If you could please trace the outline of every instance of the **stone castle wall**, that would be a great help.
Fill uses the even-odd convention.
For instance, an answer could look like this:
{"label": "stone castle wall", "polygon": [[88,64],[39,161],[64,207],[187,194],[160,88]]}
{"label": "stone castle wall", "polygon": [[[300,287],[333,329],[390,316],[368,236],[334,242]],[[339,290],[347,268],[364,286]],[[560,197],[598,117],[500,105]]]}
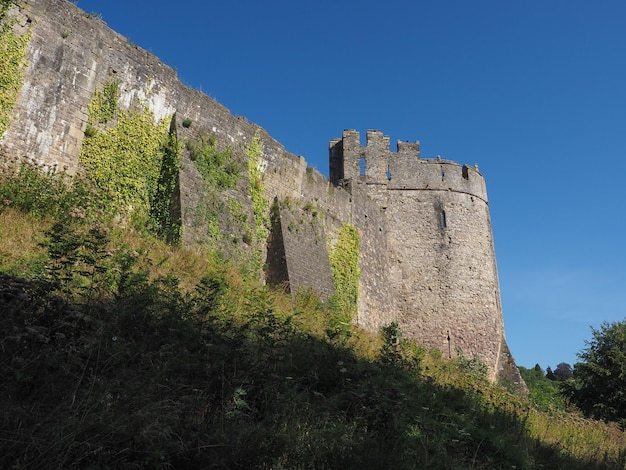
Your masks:
{"label": "stone castle wall", "polygon": [[322,300],[327,300],[335,291],[332,278],[325,231],[321,213],[312,205],[303,206],[299,203],[292,202],[282,203],[276,202],[273,212],[273,222],[272,237],[277,238],[277,243],[270,241],[267,263],[269,267],[269,280],[275,283],[282,283],[295,295],[298,289],[313,290],[319,294]]}
{"label": "stone castle wall", "polygon": [[[493,379],[499,371],[500,364],[510,360],[502,355],[506,348],[491,224],[485,182],[478,169],[439,159],[420,159],[418,143],[398,143],[398,152],[390,152],[389,138],[378,131],[368,131],[365,146],[361,145],[359,132],[346,130],[342,138],[331,141],[330,159],[337,174],[331,174],[331,181],[350,187],[356,200],[375,201],[378,211],[384,214],[385,238],[378,244],[385,252],[391,302],[389,307],[404,333],[422,344],[437,348],[452,357],[460,353],[469,356],[478,355],[489,366]],[[365,298],[377,296],[373,284],[363,288]],[[357,219],[360,211],[354,210],[356,225],[362,229],[365,222]]]}
{"label": "stone castle wall", "polygon": [[[121,109],[150,108],[156,121],[173,118],[178,137],[184,141],[203,135],[215,136],[219,149],[231,148],[240,155],[256,137],[264,144],[259,162],[267,199],[277,202],[267,254],[268,278],[296,293],[299,288],[318,290],[324,298],[333,293],[327,248],[336,241],[343,223],[355,226],[361,238],[359,264],[361,272],[357,323],[372,332],[396,320],[407,335],[451,353],[478,354],[489,366],[493,374],[512,362],[505,341],[485,181],[477,169],[444,160],[422,160],[419,156],[419,143],[398,142],[398,152],[390,152],[389,138],[378,131],[367,131],[367,145],[361,146],[359,132],[349,130],[331,142],[329,151],[330,179],[308,167],[304,158],[289,153],[262,128],[230,113],[226,108],[207,96],[180,83],[174,70],[66,0],[25,0],[18,14],[20,27],[31,32],[22,87],[9,129],[0,140],[1,163],[32,163],[73,173],[79,170],[79,157],[89,112],[88,106],[95,92],[113,79],[119,83]],[[193,210],[202,204],[203,182],[185,149],[178,178],[178,207],[184,228],[185,244],[203,241],[203,229],[193,225]],[[244,185],[223,194],[223,198],[237,199],[252,217],[250,195]],[[192,126],[182,126],[183,119],[191,122]]]}
{"label": "stone castle wall", "polygon": [[[119,82],[121,108],[128,109],[134,106],[149,107],[158,121],[176,113],[178,117],[178,133],[183,136],[200,129],[216,137],[219,145],[241,147],[248,143],[258,134],[263,140],[263,160],[267,170],[267,186],[280,193],[298,194],[307,165],[302,158],[289,153],[263,129],[241,117],[233,116],[228,109],[202,93],[184,86],[178,79],[176,72],[150,53],[132,44],[97,18],[90,17],[72,3],[65,0],[25,0],[21,16],[28,18],[32,35],[27,51],[24,84],[14,111],[12,124],[0,144],[3,154],[17,157],[19,161],[32,162],[74,173],[78,164],[78,158],[88,119],[88,106],[98,86],[101,90],[108,81],[115,80]],[[181,126],[182,119],[189,119],[194,123],[190,131]]]}

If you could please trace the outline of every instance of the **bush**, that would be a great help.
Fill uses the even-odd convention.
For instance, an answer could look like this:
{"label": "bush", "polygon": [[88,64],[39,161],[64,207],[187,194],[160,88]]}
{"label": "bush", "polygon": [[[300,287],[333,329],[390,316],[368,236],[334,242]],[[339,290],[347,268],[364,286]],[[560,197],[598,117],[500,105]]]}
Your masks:
{"label": "bush", "polygon": [[574,379],[561,383],[562,390],[564,395],[574,403],[588,416],[604,420],[618,422],[622,428],[626,427],[626,395],[624,391],[626,387],[626,321],[621,322],[603,323],[599,330],[592,328],[592,340],[587,342],[587,348],[577,355],[582,361],[575,364]]}
{"label": "bush", "polygon": [[217,151],[217,143],[216,139],[202,135],[196,139],[188,140],[186,146],[190,153],[190,157],[199,171],[208,187],[220,191],[234,188],[241,177],[242,166],[234,157],[232,149],[227,149],[221,152]]}
{"label": "bush", "polygon": [[[77,209],[92,214],[92,205],[71,206],[72,201],[90,201],[91,195],[78,184],[56,186],[58,175],[32,174],[25,172],[0,181],[0,193],[29,214],[29,223],[45,231],[46,275],[35,279],[32,272],[19,277],[0,273],[0,423],[0,468],[458,468],[559,468],[578,469],[625,468],[626,439],[617,429],[574,417],[537,412],[528,402],[481,378],[482,365],[477,359],[444,360],[439,351],[426,351],[401,336],[398,325],[390,325],[378,339],[354,328],[339,341],[330,339],[323,333],[336,327],[337,314],[310,292],[297,294],[296,299],[259,284],[258,277],[245,276],[246,267],[233,267],[216,253],[205,250],[201,254],[168,245],[144,233],[103,223],[103,219],[73,216]],[[16,181],[28,182],[41,199],[23,193]],[[362,354],[368,341],[381,346],[379,353]],[[38,226],[38,204],[52,208]],[[178,258],[178,264],[164,270],[170,258]]]}
{"label": "bush", "polygon": [[4,173],[0,177],[0,210],[4,207],[11,207],[23,212],[42,217],[56,218],[62,220],[77,219],[102,220],[106,205],[93,183],[79,176],[74,177],[70,182],[65,173],[54,170],[45,171],[35,166],[24,164],[15,172]]}

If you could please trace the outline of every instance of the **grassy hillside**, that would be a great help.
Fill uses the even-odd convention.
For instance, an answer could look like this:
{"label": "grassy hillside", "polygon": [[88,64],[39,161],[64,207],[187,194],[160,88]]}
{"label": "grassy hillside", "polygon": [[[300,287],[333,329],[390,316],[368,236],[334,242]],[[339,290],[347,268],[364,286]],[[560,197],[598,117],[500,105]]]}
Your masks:
{"label": "grassy hillside", "polygon": [[346,314],[336,305],[322,305],[312,293],[300,293],[295,301],[276,290],[258,284],[258,276],[251,267],[234,265],[209,249],[189,249],[166,244],[136,223],[122,227],[108,221],[101,197],[79,178],[69,187],[59,177],[24,168],[20,174],[1,178],[0,185],[0,462],[1,468],[280,468],[513,469],[623,469],[626,463],[626,439],[617,427],[580,418],[576,414],[536,404],[484,379],[484,365],[472,358],[445,361],[438,352],[425,350],[403,339],[394,324],[375,337],[353,328],[335,329],[336,320]]}

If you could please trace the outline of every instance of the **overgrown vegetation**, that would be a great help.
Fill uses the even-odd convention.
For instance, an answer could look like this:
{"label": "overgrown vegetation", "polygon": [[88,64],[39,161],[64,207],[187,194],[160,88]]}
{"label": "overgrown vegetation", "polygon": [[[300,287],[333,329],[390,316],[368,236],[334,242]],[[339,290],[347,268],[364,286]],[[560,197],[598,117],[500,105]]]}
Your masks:
{"label": "overgrown vegetation", "polygon": [[22,72],[25,67],[25,53],[26,47],[30,39],[30,32],[20,35],[16,35],[13,30],[15,20],[11,19],[7,13],[9,9],[15,3],[7,0],[0,1],[0,136],[2,136],[9,126],[11,117],[11,113],[16,103],[19,91],[22,85]]}
{"label": "overgrown vegetation", "polygon": [[[201,134],[185,142],[188,152],[202,178],[204,189],[201,199],[192,211],[194,227],[199,228],[203,236],[202,240],[216,246],[225,247],[223,241],[232,241],[235,246],[239,240],[235,232],[243,230],[244,234],[241,238],[250,242],[245,233],[249,232],[247,225],[247,218],[239,201],[229,200],[221,193],[225,191],[237,188],[242,178],[243,168],[243,155],[237,155],[231,146],[219,151],[217,137]],[[233,228],[231,237],[223,233],[222,226]],[[234,224],[242,230],[235,230]]]}
{"label": "overgrown vegetation", "polygon": [[177,182],[182,146],[177,137],[175,122],[175,118],[173,116],[169,132],[161,148],[161,166],[155,190],[150,196],[150,220],[156,233],[164,238],[171,243],[175,243],[180,240],[182,233],[182,224],[180,217],[175,215],[175,199],[174,195]]}
{"label": "overgrown vegetation", "polygon": [[519,367],[519,371],[529,390],[529,395],[536,406],[545,411],[556,410],[565,410],[567,405],[560,393],[559,383],[546,377],[546,374],[540,366],[536,365],[533,369],[528,369],[523,367]]}
{"label": "overgrown vegetation", "polygon": [[[252,204],[252,226],[246,221],[240,224],[243,228],[243,241],[252,248],[246,263],[246,271],[257,278],[262,275],[264,255],[267,247],[270,225],[270,202],[265,195],[265,186],[263,180],[263,162],[262,158],[263,144],[258,131],[243,149],[247,164],[248,189]],[[236,210],[231,213],[237,217],[237,214],[243,215],[240,211]]]}
{"label": "overgrown vegetation", "polygon": [[104,124],[114,119],[117,115],[118,109],[119,87],[119,82],[113,80],[108,82],[104,85],[102,91],[97,87],[89,106],[89,124],[99,123]]}
{"label": "overgrown vegetation", "polygon": [[338,240],[329,250],[329,256],[333,281],[336,293],[329,301],[337,313],[329,327],[337,334],[344,334],[349,332],[352,322],[356,315],[358,304],[360,270],[358,265],[360,244],[360,238],[356,228],[348,224],[344,224],[340,227]]}
{"label": "overgrown vegetation", "polygon": [[127,111],[118,110],[119,88],[118,82],[112,81],[105,84],[102,91],[97,88],[89,107],[89,119],[81,149],[80,164],[86,176],[94,183],[102,197],[106,199],[110,214],[124,218],[133,217],[140,220],[171,241],[177,241],[180,236],[180,221],[172,219],[171,207],[181,151],[171,119],[164,119],[156,125],[152,112],[146,108],[138,108]]}
{"label": "overgrown vegetation", "polygon": [[245,149],[248,160],[248,170],[249,188],[252,200],[256,242],[258,248],[265,245],[269,233],[270,221],[270,217],[269,213],[270,203],[265,196],[265,188],[263,181],[261,166],[261,158],[263,147],[261,140],[257,133]]}
{"label": "overgrown vegetation", "polygon": [[24,168],[18,173],[0,178],[0,319],[0,467],[5,468],[251,468],[608,469],[623,468],[626,463],[626,439],[618,428],[556,410],[542,411],[531,402],[485,380],[469,360],[444,360],[439,352],[425,350],[404,338],[396,324],[385,329],[379,338],[354,329],[350,337],[333,337],[331,323],[334,313],[309,292],[292,299],[242,274],[246,268],[229,263],[212,250],[194,251],[168,244],[133,225],[109,225],[103,215],[102,201],[89,179],[62,182],[62,175]]}
{"label": "overgrown vegetation", "polygon": [[228,148],[220,152],[217,148],[217,138],[205,135],[201,135],[194,139],[187,141],[186,146],[189,151],[191,159],[200,173],[204,181],[207,188],[219,191],[235,188],[241,176],[242,166],[233,156],[233,152],[232,148]]}

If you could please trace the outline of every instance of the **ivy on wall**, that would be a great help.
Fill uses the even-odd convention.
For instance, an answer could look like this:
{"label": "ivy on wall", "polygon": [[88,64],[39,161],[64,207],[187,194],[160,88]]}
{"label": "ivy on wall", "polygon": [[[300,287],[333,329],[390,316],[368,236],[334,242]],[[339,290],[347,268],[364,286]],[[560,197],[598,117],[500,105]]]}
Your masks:
{"label": "ivy on wall", "polygon": [[204,242],[218,242],[224,239],[224,234],[220,228],[219,219],[220,214],[224,214],[225,210],[225,205],[217,192],[212,188],[205,186],[199,201],[191,211],[192,217],[192,226],[197,229],[200,228],[206,231],[207,239],[201,240]]}
{"label": "ivy on wall", "polygon": [[119,91],[119,82],[115,81],[109,81],[104,86],[102,91],[97,88],[89,105],[89,124],[100,123],[106,123],[114,119],[117,114]]}
{"label": "ivy on wall", "polygon": [[249,187],[251,195],[255,225],[255,235],[257,242],[260,246],[264,245],[267,240],[269,233],[270,222],[269,209],[270,205],[269,201],[265,196],[265,187],[263,183],[260,158],[262,153],[263,147],[260,137],[256,134],[251,142],[246,147],[246,154],[248,158],[248,171]]}
{"label": "ivy on wall", "polygon": [[93,180],[104,196],[108,199],[111,212],[116,215],[127,216],[149,217],[152,225],[163,234],[173,228],[171,223],[166,221],[170,209],[180,152],[180,147],[174,133],[168,132],[169,119],[164,119],[156,125],[152,113],[148,108],[120,111],[117,104],[119,90],[116,82],[108,82],[101,91],[96,90],[89,107],[90,115],[81,150],[80,163],[89,178]]}
{"label": "ivy on wall", "polygon": [[217,151],[217,141],[215,137],[209,137],[201,134],[198,138],[187,141],[186,146],[190,153],[190,157],[201,175],[206,186],[220,191],[235,188],[241,176],[242,169],[240,164],[233,157],[233,152],[231,147],[221,152]]}
{"label": "ivy on wall", "polygon": [[345,223],[340,227],[338,241],[329,250],[329,256],[333,281],[336,292],[333,300],[336,304],[337,315],[335,319],[335,329],[340,330],[348,330],[352,320],[357,315],[360,272],[358,263],[359,255],[360,237],[355,227]]}
{"label": "ivy on wall", "polygon": [[182,146],[177,137],[175,122],[175,117],[173,117],[171,123],[169,132],[161,149],[161,167],[155,191],[151,194],[150,205],[150,218],[158,235],[162,236],[168,241],[174,243],[178,242],[181,237],[182,226],[180,218],[174,219],[172,216],[173,202],[180,163],[180,157]]}
{"label": "ivy on wall", "polygon": [[185,143],[190,157],[201,176],[204,184],[204,190],[200,201],[193,210],[193,227],[205,227],[209,241],[218,242],[226,238],[221,227],[221,222],[228,226],[230,217],[229,208],[225,204],[219,193],[226,190],[236,188],[242,173],[242,162],[234,154],[233,149],[229,147],[222,151],[218,151],[217,138],[206,134],[201,134]]}
{"label": "ivy on wall", "polygon": [[9,126],[11,113],[17,101],[17,98],[23,81],[22,70],[24,66],[24,62],[26,47],[30,39],[31,33],[29,32],[20,36],[15,35],[13,31],[14,21],[8,18],[7,12],[12,2],[2,0],[0,3],[0,136],[2,136]]}

